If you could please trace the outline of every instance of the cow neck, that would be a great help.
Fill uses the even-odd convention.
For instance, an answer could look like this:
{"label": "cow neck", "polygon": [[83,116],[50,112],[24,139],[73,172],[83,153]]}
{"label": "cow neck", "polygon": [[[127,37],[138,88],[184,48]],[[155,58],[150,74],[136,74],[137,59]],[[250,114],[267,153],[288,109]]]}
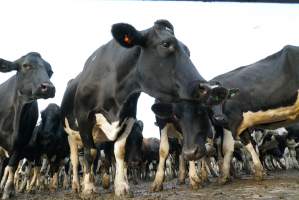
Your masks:
{"label": "cow neck", "polygon": [[136,67],[132,67],[132,69],[127,71],[129,72],[119,80],[119,82],[117,86],[117,91],[115,95],[115,99],[116,105],[109,109],[109,111],[105,109],[103,113],[109,122],[111,122],[118,120],[119,120],[118,117],[121,109],[124,104],[131,94],[138,92],[141,92],[141,88],[137,78]]}

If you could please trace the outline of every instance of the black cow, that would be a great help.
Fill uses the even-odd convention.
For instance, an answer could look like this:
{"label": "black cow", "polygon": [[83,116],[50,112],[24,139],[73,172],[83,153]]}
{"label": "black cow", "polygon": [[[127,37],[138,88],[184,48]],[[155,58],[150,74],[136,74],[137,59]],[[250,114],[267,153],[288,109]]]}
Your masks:
{"label": "black cow", "polygon": [[4,148],[9,154],[10,157],[8,165],[5,170],[8,174],[8,178],[4,176],[1,182],[1,189],[4,189],[2,198],[5,199],[9,198],[14,192],[13,180],[15,171],[20,158],[20,154],[30,139],[38,117],[38,110],[37,99],[42,98],[47,99],[55,96],[55,88],[50,81],[50,78],[53,73],[50,64],[45,61],[38,53],[28,53],[28,54],[13,62],[0,59],[0,72],[18,71],[16,74],[0,85],[0,92],[1,96],[0,107],[0,122],[1,126],[0,137],[0,146]]}
{"label": "black cow", "polygon": [[83,71],[70,83],[66,91],[63,99],[62,108],[64,116],[70,122],[70,126],[74,131],[78,130],[84,145],[84,153],[87,166],[84,181],[83,193],[88,194],[94,191],[95,187],[90,176],[91,165],[96,155],[96,151],[92,135],[95,125],[100,129],[102,137],[107,140],[116,141],[114,149],[116,160],[115,194],[119,196],[125,194],[129,191],[129,187],[124,167],[124,148],[126,139],[132,128],[135,119],[127,117],[122,119],[120,112],[129,96],[133,93],[142,91],[164,102],[169,102],[178,101],[182,99],[192,100],[196,100],[200,103],[220,103],[226,96],[227,90],[222,87],[213,87],[204,80],[199,74],[189,58],[189,52],[186,46],[175,37],[173,27],[171,23],[165,20],[157,20],[152,28],[141,31],[137,31],[132,25],[121,23],[112,25],[112,31],[113,39],[95,51],[89,58],[85,64]]}
{"label": "black cow", "polygon": [[[239,88],[239,94],[235,97],[225,102],[214,111],[221,116],[226,116],[220,120],[223,127],[231,131],[234,137],[241,137],[242,141],[250,152],[252,156],[255,167],[255,175],[257,179],[261,179],[263,175],[263,168],[259,159],[250,141],[250,128],[254,127],[273,128],[281,127],[287,124],[297,122],[299,115],[299,100],[298,96],[299,82],[299,71],[298,67],[299,61],[299,47],[293,46],[286,46],[281,50],[251,65],[241,67],[229,72],[216,77],[211,80],[219,83],[225,87],[235,88]],[[226,177],[223,177],[225,182]]]}

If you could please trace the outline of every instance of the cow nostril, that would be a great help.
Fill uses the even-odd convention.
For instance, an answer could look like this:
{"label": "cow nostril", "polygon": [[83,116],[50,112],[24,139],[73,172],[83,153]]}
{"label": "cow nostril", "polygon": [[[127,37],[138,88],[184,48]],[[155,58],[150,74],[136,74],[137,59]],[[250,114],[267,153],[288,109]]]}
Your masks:
{"label": "cow nostril", "polygon": [[50,85],[43,83],[43,85],[42,83],[40,87],[42,92],[46,92],[48,90],[48,86]]}

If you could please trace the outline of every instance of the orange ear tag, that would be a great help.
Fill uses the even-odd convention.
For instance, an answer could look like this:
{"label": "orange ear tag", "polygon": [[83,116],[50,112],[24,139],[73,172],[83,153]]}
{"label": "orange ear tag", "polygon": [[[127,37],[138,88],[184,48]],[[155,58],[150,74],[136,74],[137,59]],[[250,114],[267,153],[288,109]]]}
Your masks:
{"label": "orange ear tag", "polygon": [[123,37],[125,38],[123,39],[126,44],[131,45],[132,41],[132,40],[127,34]]}

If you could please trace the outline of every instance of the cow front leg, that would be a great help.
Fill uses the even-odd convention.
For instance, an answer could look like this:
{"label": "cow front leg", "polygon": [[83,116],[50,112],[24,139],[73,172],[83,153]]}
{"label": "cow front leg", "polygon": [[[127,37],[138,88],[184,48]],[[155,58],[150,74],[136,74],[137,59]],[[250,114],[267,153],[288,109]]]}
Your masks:
{"label": "cow front leg", "polygon": [[255,179],[259,181],[263,179],[264,171],[263,167],[259,158],[256,152],[253,147],[252,143],[250,142],[246,145],[245,146],[246,148],[250,153],[252,157],[253,162],[255,171]]}
{"label": "cow front leg", "polygon": [[2,177],[0,186],[1,192],[3,191],[8,178],[9,170],[8,172],[8,167],[6,166],[4,170],[3,177]]}
{"label": "cow front leg", "polygon": [[68,141],[70,148],[70,156],[72,167],[73,172],[72,185],[72,191],[74,192],[78,192],[79,194],[80,190],[79,178],[78,171],[79,163],[78,146],[74,138],[72,138],[74,137],[69,135],[68,137]]}
{"label": "cow front leg", "polygon": [[114,185],[115,195],[117,196],[121,196],[125,195],[129,193],[129,187],[127,175],[127,166],[124,159],[125,159],[125,148],[126,140],[131,131],[133,126],[135,122],[135,119],[131,118],[129,118],[126,122],[126,128],[122,135],[118,138],[114,144],[114,151],[116,162],[116,172],[115,176]]}
{"label": "cow front leg", "polygon": [[165,174],[164,170],[165,166],[165,163],[169,153],[169,144],[167,132],[168,132],[168,128],[169,124],[165,124],[167,125],[162,129],[161,134],[160,144],[159,155],[159,162],[157,171],[155,177],[155,179],[151,187],[151,190],[155,192],[160,191],[163,189],[163,183]]}
{"label": "cow front leg", "polygon": [[208,179],[207,163],[206,157],[205,157],[201,159],[200,166],[200,176],[202,180],[202,183],[210,181]]}
{"label": "cow front leg", "polygon": [[41,167],[39,166],[34,166],[33,172],[33,176],[29,185],[29,187],[27,191],[28,193],[29,191],[29,193],[34,191],[36,186],[37,186],[37,183],[40,176],[40,171]]}
{"label": "cow front leg", "polygon": [[220,184],[224,184],[228,182],[229,181],[230,173],[230,165],[232,158],[234,150],[234,144],[235,142],[232,136],[232,133],[229,131],[225,129],[223,135],[224,133],[223,140],[223,145],[222,147],[224,156],[223,161],[221,168],[221,172],[218,181]]}
{"label": "cow front leg", "polygon": [[14,175],[15,171],[14,167],[13,167],[9,165],[5,168],[7,168],[8,175],[6,183],[4,189],[2,197],[2,199],[8,199],[15,195],[14,182]]}
{"label": "cow front leg", "polygon": [[85,195],[89,195],[93,193],[99,193],[99,187],[98,189],[95,185],[95,182],[94,175],[92,171],[92,164],[95,158],[96,158],[97,150],[94,148],[84,148],[84,152],[85,162],[83,184],[82,194]]}
{"label": "cow front leg", "polygon": [[251,142],[250,138],[250,134],[248,130],[245,130],[240,136],[242,143],[245,144],[245,147],[251,155],[254,166],[255,172],[255,179],[258,180],[262,180],[263,178],[264,170],[258,155],[257,154]]}
{"label": "cow front leg", "polygon": [[196,169],[195,162],[196,161],[189,161],[189,174],[190,184],[192,189],[199,189],[201,186],[202,181],[201,180],[198,176]]}

